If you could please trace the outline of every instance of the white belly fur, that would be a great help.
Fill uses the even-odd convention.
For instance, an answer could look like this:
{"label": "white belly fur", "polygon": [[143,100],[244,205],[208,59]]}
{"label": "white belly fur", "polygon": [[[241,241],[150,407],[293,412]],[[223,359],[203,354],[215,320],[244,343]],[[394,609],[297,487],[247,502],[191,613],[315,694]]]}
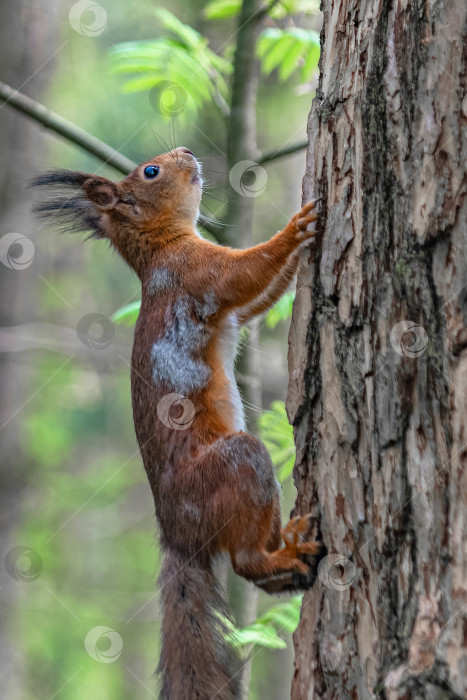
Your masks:
{"label": "white belly fur", "polygon": [[234,374],[234,363],[237,351],[238,341],[240,328],[237,319],[237,313],[233,312],[228,315],[224,321],[224,327],[221,333],[219,347],[221,361],[223,365],[225,374],[229,382],[229,398],[232,408],[234,420],[234,429],[237,431],[245,430],[245,422],[243,406]]}

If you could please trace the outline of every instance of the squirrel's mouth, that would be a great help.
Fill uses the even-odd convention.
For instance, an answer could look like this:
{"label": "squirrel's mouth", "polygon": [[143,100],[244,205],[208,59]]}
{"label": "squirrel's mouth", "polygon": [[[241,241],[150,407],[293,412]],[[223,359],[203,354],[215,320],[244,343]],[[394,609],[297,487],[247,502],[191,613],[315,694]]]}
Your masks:
{"label": "squirrel's mouth", "polygon": [[191,157],[178,163],[180,167],[184,169],[188,167],[192,171],[190,180],[191,184],[196,185],[202,186],[201,168],[200,164],[196,158],[191,150],[185,147],[178,147],[176,150],[177,153],[181,153]]}

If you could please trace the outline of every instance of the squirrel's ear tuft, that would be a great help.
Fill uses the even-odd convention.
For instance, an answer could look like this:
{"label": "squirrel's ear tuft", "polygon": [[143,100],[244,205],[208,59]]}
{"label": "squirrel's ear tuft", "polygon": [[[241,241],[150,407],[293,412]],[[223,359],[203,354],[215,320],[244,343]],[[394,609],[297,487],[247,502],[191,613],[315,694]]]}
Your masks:
{"label": "squirrel's ear tuft", "polygon": [[58,169],[44,172],[31,179],[29,182],[29,187],[44,186],[58,186],[74,188],[80,187],[84,182],[92,176],[86,173],[61,169]]}
{"label": "squirrel's ear tuft", "polygon": [[58,225],[64,231],[90,231],[92,237],[107,237],[106,229],[103,214],[111,210],[119,202],[118,188],[116,184],[105,178],[86,173],[64,170],[54,170],[39,175],[30,181],[30,186],[44,188],[45,196],[33,206],[33,211],[41,218]]}

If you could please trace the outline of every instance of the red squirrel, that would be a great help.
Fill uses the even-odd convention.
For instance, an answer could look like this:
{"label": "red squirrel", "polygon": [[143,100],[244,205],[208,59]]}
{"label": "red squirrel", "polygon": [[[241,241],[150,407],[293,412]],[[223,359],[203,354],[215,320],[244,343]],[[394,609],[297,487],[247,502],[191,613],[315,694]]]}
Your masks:
{"label": "red squirrel", "polygon": [[[321,544],[307,539],[312,517],[296,517],[281,531],[280,490],[266,446],[245,430],[242,405],[233,370],[239,329],[246,321],[270,308],[285,291],[296,268],[300,243],[314,238],[314,231],[307,228],[317,220],[314,201],[305,205],[283,229],[266,242],[244,250],[221,246],[201,238],[196,228],[202,192],[201,167],[190,150],[182,146],[142,164],[119,183],[88,173],[59,170],[41,174],[32,184],[50,187],[50,196],[36,204],[36,212],[68,229],[91,231],[91,237],[107,239],[139,277],[142,285],[141,309],[135,331],[131,368],[132,399],[135,430],[154,499],[164,557],[160,580],[163,608],[160,697],[166,700],[228,700],[239,696],[238,672],[221,623],[225,610],[212,570],[212,560],[219,552],[229,553],[234,571],[268,592],[308,588],[316,575],[300,555],[319,555]],[[184,420],[175,414],[188,406]]]}

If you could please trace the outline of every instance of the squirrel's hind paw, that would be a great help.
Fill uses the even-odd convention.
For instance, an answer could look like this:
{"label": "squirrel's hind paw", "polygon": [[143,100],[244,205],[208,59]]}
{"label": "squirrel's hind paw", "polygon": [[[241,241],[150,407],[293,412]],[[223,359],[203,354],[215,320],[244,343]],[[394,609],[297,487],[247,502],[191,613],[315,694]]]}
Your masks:
{"label": "squirrel's hind paw", "polygon": [[283,556],[288,557],[291,565],[294,559],[302,563],[301,572],[296,569],[285,572],[278,572],[270,576],[255,580],[254,583],[267,593],[273,594],[277,593],[309,590],[314,584],[317,578],[318,564],[326,554],[326,549],[323,542],[318,519],[310,514],[292,518],[281,531],[285,544],[284,549],[280,551]]}

